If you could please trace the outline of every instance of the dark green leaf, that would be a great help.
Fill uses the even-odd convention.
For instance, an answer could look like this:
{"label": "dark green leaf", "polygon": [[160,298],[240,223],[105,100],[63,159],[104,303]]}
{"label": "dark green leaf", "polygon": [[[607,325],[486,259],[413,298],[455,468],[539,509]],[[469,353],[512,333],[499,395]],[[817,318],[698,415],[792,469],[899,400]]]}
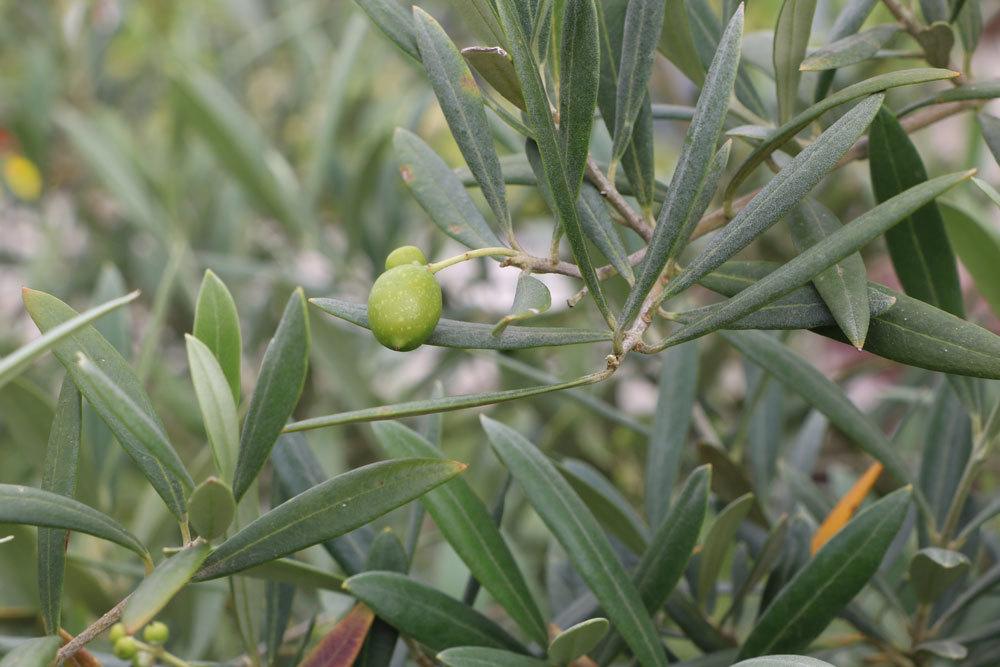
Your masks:
{"label": "dark green leaf", "polygon": [[947,67],[950,59],[950,54],[955,42],[955,37],[950,25],[945,21],[935,21],[918,32],[913,36],[924,50],[925,58],[928,64],[937,67]]}
{"label": "dark green leaf", "polygon": [[307,307],[303,290],[299,287],[290,297],[276,331],[267,347],[240,436],[240,449],[233,480],[233,490],[236,500],[241,499],[256,478],[268,458],[276,440],[297,404],[303,388],[307,371],[310,342]]}
{"label": "dark green leaf", "polygon": [[417,6],[413,10],[416,39],[425,68],[453,136],[497,219],[502,235],[511,240],[513,236],[511,219],[506,200],[506,194],[500,166],[480,91],[464,59],[443,29],[431,16]]}
{"label": "dark green leaf", "polygon": [[304,588],[326,590],[340,592],[343,583],[343,579],[330,571],[288,558],[280,558],[240,571],[237,576],[260,579],[270,582],[286,584]]}
{"label": "dark green leaf", "polygon": [[236,305],[231,294],[225,285],[213,271],[206,270],[198,295],[194,318],[193,335],[207,347],[215,357],[231,389],[234,404],[239,405],[241,390],[241,371],[242,337]]}
{"label": "dark green leaf", "polygon": [[900,31],[900,26],[892,24],[886,24],[877,26],[863,32],[847,36],[833,41],[826,46],[811,53],[802,62],[799,68],[803,71],[813,71],[830,70],[855,64],[871,58]]}
{"label": "dark green leaf", "polygon": [[685,0],[666,0],[666,5],[663,17],[663,24],[658,45],[658,50],[679,69],[693,83],[699,87],[703,85],[705,72],[695,46]]}
{"label": "dark green leaf", "polygon": [[971,564],[967,556],[959,552],[935,547],[927,547],[917,552],[910,562],[909,570],[910,580],[920,602],[931,603],[935,601],[956,581],[970,568]]}
{"label": "dark green leaf", "polygon": [[634,282],[634,273],[628,258],[628,254],[616,229],[603,198],[595,187],[584,181],[581,188],[577,207],[583,232],[600,250],[619,274],[625,278],[630,284]]}
{"label": "dark green leaf", "polygon": [[[497,337],[492,334],[494,325],[459,321],[442,318],[425,344],[463,349],[494,349],[503,350],[602,342],[610,340],[609,332],[558,327],[536,327],[508,326]],[[328,298],[310,299],[312,304],[330,314],[362,327],[369,328],[366,305]]]}
{"label": "dark green leaf", "polygon": [[885,554],[900,528],[909,508],[911,493],[909,487],[896,491],[862,511],[826,544],[799,572],[766,609],[742,646],[739,657],[747,658],[779,652],[792,652],[803,649],[824,630],[837,614],[864,586],[877,570]]}
{"label": "dark green leaf", "polygon": [[194,528],[200,536],[207,540],[211,540],[225,535],[236,513],[236,503],[231,490],[224,482],[214,477],[209,477],[195,488],[188,501],[188,507],[191,523]]}
{"label": "dark green leaf", "polygon": [[[42,490],[72,498],[76,493],[81,439],[81,396],[68,376],[63,381],[46,448],[41,485]],[[67,530],[39,528],[37,537],[38,563],[37,567],[39,602],[43,621],[48,634],[57,634],[60,628],[61,606],[65,566],[65,556],[68,534]]]}
{"label": "dark green leaf", "polygon": [[746,246],[790,211],[835,165],[861,135],[881,106],[883,94],[870,96],[839,119],[816,140],[794,158],[771,179],[746,207],[741,210],[680,275],[670,281],[666,289],[667,298],[683,291]]}
{"label": "dark green leaf", "polygon": [[[859,252],[854,252],[814,277],[812,281],[847,338],[858,350],[863,347],[870,319],[870,306],[865,265]],[[789,230],[797,248],[800,252],[818,243],[843,226],[830,210],[811,199],[805,199],[787,218]]]}
{"label": "dark green leaf", "polygon": [[666,659],[654,627],[637,591],[618,561],[610,544],[591,514],[566,481],[561,478],[554,465],[532,444],[510,428],[484,416],[481,420],[495,452],[522,487],[533,507],[559,541],[580,574],[592,590],[606,613],[643,665],[666,665]]}
{"label": "dark green leaf", "polygon": [[0,523],[7,523],[40,526],[86,533],[118,544],[136,553],[145,560],[149,560],[149,554],[139,540],[111,518],[77,501],[58,494],[23,486],[0,484]]}
{"label": "dark green leaf", "polygon": [[402,128],[396,128],[393,141],[402,179],[417,200],[441,231],[470,248],[497,247],[501,243],[455,174],[433,150],[420,137]]}
{"label": "dark green leaf", "polygon": [[350,531],[421,495],[463,471],[464,464],[434,460],[410,459],[370,464],[337,476],[296,496],[268,512],[227,540],[212,553],[197,576],[199,580],[218,578],[273,560]]}
{"label": "dark green leaf", "polygon": [[697,599],[704,605],[714,590],[726,555],[735,542],[736,531],[754,504],[754,495],[746,494],[735,500],[724,508],[715,519],[704,540],[700,554],[698,569]]}
{"label": "dark green leaf", "polygon": [[616,536],[628,548],[637,554],[644,553],[649,537],[649,531],[635,511],[614,485],[605,478],[595,469],[586,463],[575,459],[567,459],[556,466],[597,520],[608,531]]}
{"label": "dark green leaf", "polygon": [[[519,568],[486,507],[464,479],[457,478],[423,495],[421,500],[441,532],[469,568],[470,572],[530,637],[539,643],[546,640],[545,623]],[[393,457],[412,457],[441,458],[440,450],[411,429],[395,422],[383,422],[373,425],[376,437],[381,446]]]}
{"label": "dark green leaf", "polygon": [[773,48],[773,56],[779,124],[784,124],[794,115],[798,102],[799,83],[801,78],[800,67],[807,49],[817,0],[783,0],[778,16],[774,33]]}
{"label": "dark green leaf", "polygon": [[208,556],[211,547],[203,542],[185,548],[161,563],[144,579],[130,596],[122,614],[122,622],[125,626],[127,633],[132,634],[138,631],[155,617],[181,589],[185,587]]}
{"label": "dark green leaf", "polygon": [[463,57],[493,88],[509,101],[522,110],[525,108],[525,103],[513,64],[512,60],[507,52],[501,47],[477,47],[462,48],[461,53]]}
{"label": "dark green leaf", "polygon": [[362,573],[349,578],[344,584],[344,589],[373,609],[377,615],[402,633],[437,651],[460,646],[479,646],[510,650],[525,653],[524,647],[495,623],[471,608],[437,590],[398,573],[380,571]]}
{"label": "dark green leaf", "polygon": [[573,193],[578,192],[583,176],[588,156],[600,77],[600,52],[597,11],[594,0],[565,0],[561,28],[559,99],[559,137],[561,142],[567,178]]}
{"label": "dark green leaf", "polygon": [[[908,216],[898,224],[886,232],[886,243],[897,275],[907,294],[961,317],[964,313],[956,263],[937,204],[931,201]],[[920,156],[904,129],[889,110],[883,108],[873,123],[869,134],[871,178],[877,201],[883,202],[914,186],[926,182],[928,177]]]}
{"label": "dark green leaf", "polygon": [[[668,262],[676,257],[687,242],[691,231],[707,205],[716,185],[709,177],[714,168],[719,171],[719,165],[713,158],[726,116],[739,62],[744,16],[741,4],[721,39],[696,107],[695,117],[689,129],[651,240],[637,280],[624,307],[619,332],[629,326],[638,314],[644,301]],[[723,166],[729,150],[724,149]],[[703,192],[708,188],[707,197]]]}
{"label": "dark green leaf", "polygon": [[0,662],[0,667],[50,667],[56,663],[56,655],[62,642],[61,638],[56,636],[31,639],[24,641],[8,652]]}
{"label": "dark green leaf", "polygon": [[501,336],[510,323],[532,318],[548,310],[551,305],[551,295],[546,284],[523,271],[518,279],[514,298],[510,314],[503,317],[492,329],[491,334],[495,336]]}
{"label": "dark green leaf", "polygon": [[200,339],[186,334],[186,348],[192,381],[217,472],[225,480],[232,480],[239,451],[239,425],[236,406],[220,365],[210,349]]}

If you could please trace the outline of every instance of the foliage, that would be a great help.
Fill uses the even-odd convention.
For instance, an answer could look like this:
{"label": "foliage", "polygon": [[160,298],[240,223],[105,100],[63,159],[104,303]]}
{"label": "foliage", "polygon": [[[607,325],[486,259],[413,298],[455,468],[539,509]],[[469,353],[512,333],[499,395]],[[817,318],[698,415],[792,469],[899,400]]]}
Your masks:
{"label": "foliage", "polygon": [[995,595],[1000,579],[994,450],[1000,437],[1000,231],[998,82],[975,77],[997,69],[980,47],[1000,26],[996,0],[920,0],[919,11],[898,0],[784,0],[774,6],[687,0],[401,0],[130,3],[20,3],[2,9],[0,286],[25,283],[20,304],[0,293],[9,326],[0,343],[0,665],[117,664],[496,665],[992,665],[1000,661]]}

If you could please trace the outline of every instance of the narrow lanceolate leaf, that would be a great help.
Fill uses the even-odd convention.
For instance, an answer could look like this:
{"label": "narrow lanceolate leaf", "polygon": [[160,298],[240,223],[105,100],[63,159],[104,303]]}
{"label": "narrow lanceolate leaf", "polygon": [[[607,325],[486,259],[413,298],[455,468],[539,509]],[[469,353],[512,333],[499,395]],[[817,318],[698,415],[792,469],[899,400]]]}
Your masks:
{"label": "narrow lanceolate leaf", "polygon": [[511,239],[513,234],[510,214],[507,206],[504,182],[480,91],[466,62],[441,26],[429,14],[415,6],[413,12],[417,44],[430,81],[453,136],[497,219],[503,237]]}
{"label": "narrow lanceolate leaf", "polygon": [[530,37],[525,27],[530,24],[527,4],[516,0],[500,0],[498,6],[501,22],[508,37],[514,63],[526,102],[526,116],[537,143],[545,177],[554,200],[557,217],[570,244],[573,256],[580,269],[584,281],[597,306],[609,324],[613,321],[599,280],[590,257],[576,207],[578,184],[574,186],[568,175],[558,132],[553,120],[547,95],[531,50]]}
{"label": "narrow lanceolate leaf", "polygon": [[[865,265],[859,252],[855,252],[817,275],[812,281],[847,338],[857,349],[863,347],[870,319],[870,306]],[[789,230],[797,248],[800,252],[814,245],[841,228],[841,224],[830,210],[812,199],[806,199],[787,218]]]}
{"label": "narrow lanceolate leaf", "polygon": [[610,628],[607,619],[601,618],[593,618],[581,622],[559,633],[549,644],[547,656],[550,661],[559,664],[567,664],[580,657],[589,654],[605,636]]}
{"label": "narrow lanceolate leaf", "polygon": [[260,579],[268,582],[286,584],[309,589],[315,589],[339,592],[342,588],[343,578],[331,572],[331,568],[319,568],[300,561],[289,558],[279,558],[239,572],[238,576]]}
{"label": "narrow lanceolate leaf", "polygon": [[792,653],[805,649],[826,627],[876,572],[890,544],[901,526],[909,508],[911,492],[908,487],[896,491],[863,511],[829,542],[799,572],[769,605],[744,643],[738,657],[742,659],[777,653]]}
{"label": "narrow lanceolate leaf", "polygon": [[597,372],[565,382],[515,389],[445,397],[413,401],[356,410],[332,415],[311,418],[289,424],[285,429],[287,433],[352,423],[389,420],[450,411],[495,404],[573,388],[597,382],[607,377],[605,372]]}
{"label": "narrow lanceolate leaf", "polygon": [[588,183],[583,183],[580,192],[577,207],[583,232],[589,240],[595,244],[619,274],[630,284],[634,282],[634,273],[628,258],[628,254],[611,218],[606,203],[596,188]]}
{"label": "narrow lanceolate leaf", "polygon": [[998,164],[1000,162],[1000,118],[983,112],[977,115],[977,120],[984,139]]}
{"label": "narrow lanceolate leaf", "polygon": [[940,208],[949,240],[962,264],[971,275],[980,294],[990,305],[995,315],[1000,316],[1000,231],[979,216],[970,214],[958,207],[942,204]]}
{"label": "narrow lanceolate leaf", "polygon": [[921,602],[930,603],[935,601],[962,575],[970,568],[971,562],[965,554],[951,550],[932,547],[920,549],[910,562],[909,572],[911,584]]}
{"label": "narrow lanceolate leaf", "polygon": [[678,476],[689,429],[692,411],[697,394],[699,359],[697,344],[692,342],[666,350],[661,356],[663,363],[659,378],[659,388],[653,427],[647,446],[644,495],[646,516],[651,526],[659,525],[669,509],[671,496]]}
{"label": "narrow lanceolate leaf", "polygon": [[799,132],[831,109],[860,98],[874,95],[891,88],[953,78],[959,74],[950,70],[930,68],[921,68],[887,73],[875,76],[844,88],[810,106],[773,131],[767,141],[756,147],[736,172],[725,189],[724,195],[727,200],[731,199],[741,183],[775,151],[781,148]]}
{"label": "narrow lanceolate leaf", "polygon": [[573,459],[569,459],[558,464],[559,471],[599,522],[606,530],[620,539],[625,546],[637,554],[644,553],[649,537],[649,530],[627,500],[610,481],[594,468],[585,462]]}
{"label": "narrow lanceolate leaf", "polygon": [[1000,192],[990,184],[978,178],[973,178],[972,181],[994,204],[1000,207]]}
{"label": "narrow lanceolate leaf", "polygon": [[[937,204],[933,200],[907,216],[903,221],[886,232],[886,243],[897,275],[907,294],[961,317],[964,311],[956,263]],[[874,121],[869,134],[871,178],[877,201],[883,202],[918,184],[926,182],[928,177],[920,156],[906,132],[889,110],[883,108]]]}
{"label": "narrow lanceolate leaf", "polygon": [[[652,613],[662,608],[682,576],[696,544],[707,512],[712,472],[711,466],[702,466],[693,471],[680,491],[674,504],[666,511],[638,565],[633,578],[647,610]],[[604,665],[621,651],[622,639],[615,633],[603,644],[594,657]]]}
{"label": "narrow lanceolate leaf", "polygon": [[733,667],[834,667],[832,664],[812,657],[796,655],[771,655],[764,657],[744,660],[734,664]]}
{"label": "narrow lanceolate leaf", "polygon": [[783,0],[775,28],[773,44],[773,60],[779,123],[783,124],[794,115],[797,106],[800,77],[800,67],[808,45],[817,0]]}
{"label": "narrow lanceolate leaf", "polygon": [[372,608],[379,617],[406,635],[436,651],[463,646],[481,646],[526,653],[525,648],[498,625],[472,608],[437,590],[398,573],[381,571],[361,573],[350,578],[344,583],[344,590]]}
{"label": "narrow lanceolate leaf", "polygon": [[278,327],[267,347],[240,437],[240,449],[233,480],[234,497],[239,501],[255,479],[266,461],[278,437],[295,407],[303,388],[307,371],[310,342],[307,307],[302,289],[298,287],[289,299]]}
{"label": "narrow lanceolate leaf", "polygon": [[374,614],[367,606],[359,603],[354,606],[319,642],[307,655],[302,663],[302,667],[351,667],[360,653],[372,624],[375,619]]}
{"label": "narrow lanceolate leaf", "polygon": [[750,511],[754,504],[754,495],[748,493],[733,501],[720,512],[705,537],[700,554],[698,569],[697,599],[704,605],[714,590],[726,555],[735,542],[735,536],[740,524]]}
{"label": "narrow lanceolate leaf", "polygon": [[[491,517],[490,512],[464,479],[457,478],[423,495],[421,501],[445,538],[469,568],[471,574],[512,617],[529,637],[540,643],[545,643],[546,633],[544,620],[508,547]],[[389,455],[397,458],[406,457],[441,458],[441,451],[414,431],[396,422],[383,422],[373,425],[377,440]]]}
{"label": "narrow lanceolate leaf", "polygon": [[551,305],[551,295],[546,284],[524,272],[519,276],[510,314],[503,317],[494,327],[491,334],[495,336],[500,336],[510,323],[532,318],[548,310]]}
{"label": "narrow lanceolate leaf", "polygon": [[520,483],[532,506],[556,537],[580,574],[598,599],[604,612],[614,624],[642,665],[666,665],[666,659],[654,626],[637,590],[620,564],[610,544],[590,512],[565,480],[560,477],[556,468],[535,446],[511,428],[483,416],[482,422],[494,450],[515,479]]}
{"label": "narrow lanceolate leaf", "polygon": [[587,160],[600,79],[600,53],[597,11],[594,0],[565,0],[561,31],[559,99],[559,136],[562,146],[567,178],[573,192],[579,192]]}
{"label": "narrow lanceolate leaf", "polygon": [[759,366],[823,414],[843,433],[863,450],[885,466],[886,470],[899,482],[910,483],[913,475],[882,431],[850,401],[841,389],[823,375],[820,371],[775,338],[759,332],[726,332],[723,337],[753,363]]}
{"label": "narrow lanceolate leaf", "polygon": [[476,46],[461,49],[461,54],[474,70],[499,93],[514,105],[523,110],[525,103],[518,79],[510,56],[502,47],[484,47]]}
{"label": "narrow lanceolate leaf", "polygon": [[981,81],[943,90],[928,97],[910,104],[903,108],[897,113],[897,117],[901,118],[917,110],[931,105],[970,100],[988,100],[1000,97],[1000,81]]}
{"label": "narrow lanceolate leaf", "polygon": [[[604,342],[610,339],[610,332],[557,327],[506,326],[499,335],[493,335],[494,325],[453,320],[442,318],[425,344],[463,349],[488,349],[505,350]],[[370,330],[366,305],[330,298],[314,298],[309,302],[329,314]]]}
{"label": "narrow lanceolate leaf", "polygon": [[173,70],[172,82],[185,116],[209,146],[216,160],[241,184],[242,190],[251,201],[284,224],[294,233],[300,233],[310,226],[299,196],[299,185],[290,167],[266,140],[253,120],[220,83],[203,70],[188,64]]}
{"label": "narrow lanceolate leaf", "polygon": [[664,0],[630,0],[626,9],[618,74],[612,154],[612,161],[616,162],[624,153],[633,133],[633,129],[646,95],[656,49],[662,28],[665,5]]}
{"label": "narrow lanceolate leaf", "polygon": [[224,482],[215,477],[209,477],[195,488],[188,500],[188,506],[191,524],[199,536],[207,540],[212,540],[224,535],[232,522],[237,510],[236,503],[231,490]]}
{"label": "narrow lanceolate leaf", "polygon": [[712,167],[717,144],[722,131],[739,63],[744,14],[742,5],[736,11],[720,41],[718,49],[710,67],[696,107],[695,116],[690,126],[665,200],[659,214],[656,226],[637,280],[624,307],[620,330],[630,325],[638,314],[643,302],[669,260],[675,258],[687,240],[691,230],[703,211],[698,209],[709,202],[702,194]]}
{"label": "narrow lanceolate leaf", "polygon": [[0,662],[1,667],[51,667],[56,661],[56,655],[62,642],[61,637],[53,636],[26,640],[7,652]]}
{"label": "narrow lanceolate leaf", "polygon": [[207,270],[202,281],[195,310],[193,333],[194,337],[201,341],[215,357],[231,390],[233,403],[238,405],[240,400],[241,386],[241,371],[242,337],[236,305],[231,294],[225,285],[213,271]]}
{"label": "narrow lanceolate leaf", "polygon": [[900,26],[893,24],[886,24],[877,26],[863,32],[847,36],[832,42],[826,46],[810,53],[801,63],[800,70],[805,71],[815,71],[830,70],[855,64],[871,58],[900,31]]}
{"label": "narrow lanceolate leaf", "polygon": [[666,291],[668,297],[680,293],[745,247],[793,208],[832,168],[862,134],[874,117],[881,105],[884,95],[878,93],[861,102],[839,119],[816,140],[789,162],[730,222],[686,269],[668,284]]}
{"label": "narrow lanceolate leaf", "polygon": [[441,652],[436,657],[445,667],[547,667],[549,663],[538,659],[504,650],[481,647],[455,647]]}
{"label": "narrow lanceolate leaf", "polygon": [[501,243],[465,189],[464,185],[432,148],[416,135],[403,128],[396,128],[393,141],[402,179],[417,200],[441,231],[470,248],[495,247]]}
{"label": "narrow lanceolate leaf", "polygon": [[[19,375],[32,361],[99,318],[134,300],[140,294],[136,291],[126,296],[109,301],[63,322],[46,331],[38,338],[0,359],[0,388]],[[33,291],[24,287],[25,300]]]}
{"label": "narrow lanceolate leaf", "polygon": [[[849,0],[844,6],[831,29],[828,36],[830,43],[846,38],[858,32],[876,5],[879,4],[878,0]],[[814,97],[814,102],[819,102],[826,97],[833,82],[836,70],[825,70],[818,75]]]}
{"label": "narrow lanceolate leaf", "polygon": [[415,61],[420,62],[420,54],[417,47],[415,33],[412,16],[404,10],[403,5],[395,0],[355,0],[376,26],[404,53]]}
{"label": "narrow lanceolate leaf", "polygon": [[186,515],[186,495],[194,485],[193,480],[168,439],[162,423],[148,413],[127,394],[123,386],[119,385],[90,358],[80,353],[77,364],[78,372],[72,377],[82,393],[110,428],[122,446],[137,465],[174,515],[180,519]]}
{"label": "narrow lanceolate leaf", "polygon": [[[46,491],[72,498],[76,492],[81,434],[81,396],[70,378],[66,377],[63,382],[49,436],[44,461],[41,488]],[[37,541],[38,549],[38,582],[39,604],[47,634],[57,634],[60,628],[61,602],[65,564],[65,556],[68,534],[64,529],[39,528]]]}
{"label": "narrow lanceolate leaf", "polygon": [[217,472],[227,483],[232,481],[239,449],[239,430],[237,409],[223,371],[211,350],[200,339],[187,334],[185,340],[190,371],[195,392]]}
{"label": "narrow lanceolate leaf", "polygon": [[[193,482],[166,438],[162,424],[138,378],[125,360],[109,342],[91,326],[80,330],[53,347],[55,354],[84,396],[107,424],[121,445],[135,461],[176,516],[183,515],[183,487],[190,488]],[[23,290],[23,297],[26,308],[40,330],[46,332],[75,317],[78,313],[58,299],[41,291]],[[90,365],[101,374],[86,373],[76,361],[80,352],[93,361]],[[131,427],[139,427],[151,440],[141,442],[132,431]],[[135,419],[126,424],[120,415],[127,412]]]}
{"label": "narrow lanceolate leaf", "polygon": [[202,542],[186,548],[162,562],[142,581],[129,598],[122,615],[122,622],[129,634],[135,633],[154,618],[182,588],[186,586],[209,554],[210,548],[207,543]]}
{"label": "narrow lanceolate leaf", "polygon": [[658,50],[683,72],[686,77],[699,87],[703,86],[705,71],[695,46],[687,8],[685,0],[666,0],[662,28],[658,45]]}
{"label": "narrow lanceolate leaf", "polygon": [[108,516],[77,501],[59,494],[23,486],[0,484],[0,523],[8,523],[48,527],[86,533],[119,544],[148,560],[149,554],[137,538]]}
{"label": "narrow lanceolate leaf", "polygon": [[335,477],[296,496],[268,512],[227,540],[212,553],[197,576],[199,580],[222,577],[284,556],[352,530],[419,496],[460,473],[466,467],[460,463],[436,460],[411,459],[367,465]]}
{"label": "narrow lanceolate leaf", "polygon": [[974,171],[942,176],[913,187],[875,207],[811,247],[775,271],[723,304],[718,310],[696,322],[683,328],[667,340],[679,343],[703,335],[747,314],[798,287],[876,238],[901,220],[959,183],[970,178]]}

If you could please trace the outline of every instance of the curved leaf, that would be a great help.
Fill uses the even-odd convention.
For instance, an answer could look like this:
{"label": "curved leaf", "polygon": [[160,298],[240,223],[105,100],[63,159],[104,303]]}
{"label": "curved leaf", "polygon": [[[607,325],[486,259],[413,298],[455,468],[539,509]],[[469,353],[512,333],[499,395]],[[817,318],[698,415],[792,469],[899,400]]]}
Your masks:
{"label": "curved leaf", "polygon": [[145,560],[149,559],[148,552],[138,539],[111,518],[98,511],[71,498],[39,489],[15,485],[0,484],[0,523],[9,523],[49,527],[85,533],[120,545],[134,552]]}
{"label": "curved leaf", "polygon": [[186,348],[192,382],[216,468],[223,480],[232,480],[239,451],[239,429],[237,411],[223,371],[211,350],[199,339],[190,335],[185,335]]}
{"label": "curved leaf", "polygon": [[138,631],[155,617],[181,589],[185,587],[208,556],[211,547],[206,543],[202,542],[184,549],[161,563],[144,579],[129,597],[122,614],[122,621],[129,635]]}
{"label": "curved leaf", "polygon": [[[529,637],[542,644],[546,639],[545,623],[519,568],[486,507],[464,479],[457,478],[421,496],[421,501],[445,538],[469,568],[471,574],[511,616]],[[414,431],[396,422],[381,422],[373,425],[376,438],[389,455],[397,458],[410,457],[441,458],[441,451]]]}
{"label": "curved leaf", "polygon": [[532,506],[559,541],[580,574],[592,590],[606,613],[643,665],[666,665],[666,658],[649,615],[643,606],[640,596],[617,559],[609,542],[586,507],[567,482],[560,477],[554,465],[532,444],[515,431],[483,415],[481,421],[495,452],[515,479],[520,483]]}
{"label": "curved leaf", "polygon": [[785,123],[793,116],[797,107],[801,64],[807,50],[817,0],[783,0],[776,23],[773,42],[773,60],[779,123]]}
{"label": "curved leaf", "polygon": [[817,553],[784,588],[764,612],[741,648],[739,658],[743,659],[771,653],[802,650],[825,629],[838,613],[860,590],[876,572],[885,554],[900,528],[909,508],[911,492],[908,487],[890,494],[863,511]]}
{"label": "curved leaf", "polygon": [[350,667],[354,665],[374,620],[374,614],[367,606],[358,603],[327,633],[322,638],[301,663],[302,667]]}
{"label": "curved leaf", "polygon": [[492,47],[483,47],[477,46],[464,48],[460,51],[463,57],[493,88],[514,105],[523,110],[526,106],[513,64],[511,57],[504,49],[498,46]]}
{"label": "curved leaf", "polygon": [[647,90],[655,53],[661,33],[665,8],[665,0],[629,0],[625,15],[617,84],[612,153],[612,162],[616,162],[624,153],[632,137],[634,127],[647,95]]}
{"label": "curved leaf", "polygon": [[513,234],[510,214],[507,206],[505,189],[500,166],[480,91],[464,59],[438,22],[419,7],[414,7],[413,12],[416,40],[424,66],[453,136],[469,167],[479,183],[484,196],[494,213],[504,235],[510,240]]}
{"label": "curved leaf", "polygon": [[297,403],[303,389],[307,372],[310,342],[307,306],[302,288],[297,288],[289,298],[275,334],[268,344],[240,436],[240,449],[233,477],[233,495],[239,501],[250,487],[264,465],[276,441]]}
{"label": "curved leaf", "polygon": [[524,653],[525,649],[520,643],[492,621],[470,607],[433,588],[395,572],[375,571],[358,574],[345,581],[343,589],[372,608],[379,617],[400,631],[436,651],[459,646],[482,646]]}
{"label": "curved leaf", "polygon": [[482,647],[455,647],[443,651],[436,656],[439,661],[447,667],[547,667],[549,663],[527,656],[502,650]]}
{"label": "curved leaf", "polygon": [[594,0],[565,0],[561,26],[561,44],[559,60],[559,136],[562,146],[567,178],[573,191],[579,190],[588,157],[595,109],[597,102],[600,73],[600,53],[597,11]]}
{"label": "curved leaf", "polygon": [[803,71],[813,71],[830,70],[855,64],[867,60],[873,56],[900,31],[900,26],[893,24],[878,25],[863,32],[847,36],[831,42],[826,46],[810,53],[802,62],[799,68]]}
{"label": "curved leaf", "polygon": [[209,477],[195,488],[188,500],[188,506],[191,523],[198,535],[207,540],[212,540],[224,535],[232,522],[237,510],[236,503],[230,488],[222,481],[214,477]]}
{"label": "curved leaf", "polygon": [[245,527],[213,551],[196,577],[200,580],[219,578],[287,555],[354,529],[419,496],[463,471],[466,465],[455,462],[420,459],[410,459],[366,465],[337,476],[296,496],[268,512]]}
{"label": "curved leaf", "polygon": [[199,290],[194,317],[193,336],[203,343],[214,356],[231,390],[234,405],[239,403],[241,391],[241,371],[242,337],[236,305],[229,290],[213,271],[206,270]]}
{"label": "curved leaf", "polygon": [[979,81],[952,88],[945,89],[925,98],[912,103],[900,109],[896,116],[901,118],[917,110],[931,105],[970,100],[986,100],[1000,97],[1000,81]]}
{"label": "curved leaf", "polygon": [[591,652],[608,632],[610,626],[606,618],[593,618],[581,622],[561,632],[553,638],[548,647],[547,656],[549,660],[561,664],[568,663]]}
{"label": "curved leaf", "polygon": [[510,323],[532,318],[547,311],[551,305],[551,295],[547,286],[541,281],[533,277],[529,273],[523,272],[519,276],[510,314],[503,317],[492,329],[491,334],[495,336],[500,336]]}

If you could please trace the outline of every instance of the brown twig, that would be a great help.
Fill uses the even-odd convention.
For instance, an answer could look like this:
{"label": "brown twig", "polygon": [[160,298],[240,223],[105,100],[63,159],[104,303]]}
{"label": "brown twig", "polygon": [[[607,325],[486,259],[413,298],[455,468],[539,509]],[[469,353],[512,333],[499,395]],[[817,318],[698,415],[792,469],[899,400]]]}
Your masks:
{"label": "brown twig", "polygon": [[588,156],[586,167],[586,174],[588,178],[598,191],[622,217],[625,225],[634,231],[648,243],[652,237],[652,229],[639,213],[632,208],[620,193],[612,182],[607,178],[593,158]]}
{"label": "brown twig", "polygon": [[62,647],[59,651],[57,657],[57,664],[76,654],[88,643],[107,630],[119,620],[127,602],[131,596],[131,594],[121,600],[96,621]]}
{"label": "brown twig", "polygon": [[915,37],[920,33],[923,28],[910,11],[896,0],[883,0],[883,3],[896,19],[900,22],[907,32]]}

